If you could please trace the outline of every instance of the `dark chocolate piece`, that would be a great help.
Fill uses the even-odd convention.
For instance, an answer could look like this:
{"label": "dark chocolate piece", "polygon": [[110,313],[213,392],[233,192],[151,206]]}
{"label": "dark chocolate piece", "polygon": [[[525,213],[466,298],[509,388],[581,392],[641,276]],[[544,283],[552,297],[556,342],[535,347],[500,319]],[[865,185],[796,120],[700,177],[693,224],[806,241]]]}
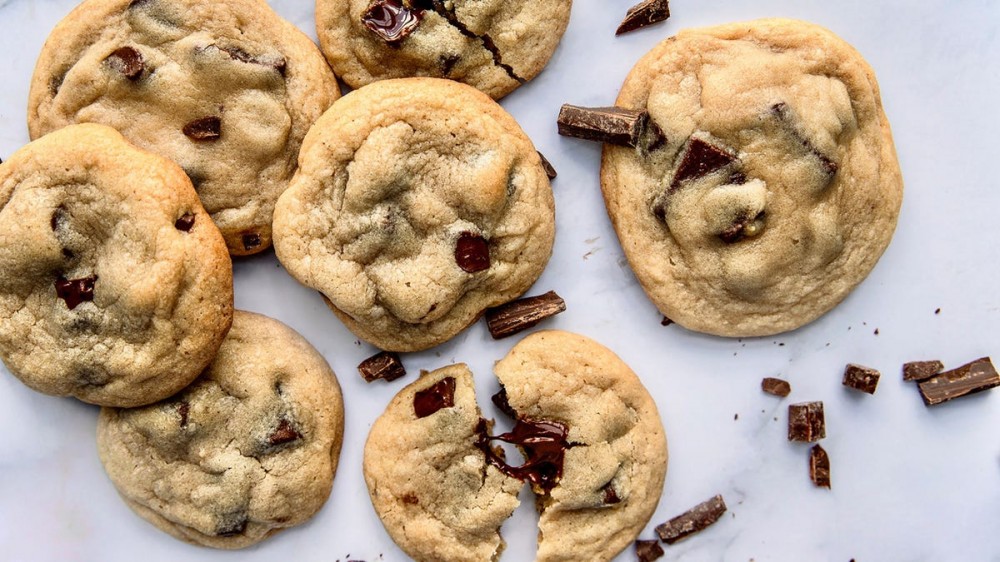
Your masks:
{"label": "dark chocolate piece", "polygon": [[608,482],[603,488],[603,501],[605,505],[612,505],[620,503],[622,500],[618,495],[611,482]]}
{"label": "dark chocolate piece", "polygon": [[[562,474],[565,451],[572,446],[567,440],[569,427],[561,423],[553,421],[518,419],[512,431],[492,438],[486,433],[487,427],[485,420],[480,421],[477,445],[484,453],[488,461],[506,475],[522,480],[526,480],[546,492],[555,487]],[[516,445],[523,451],[525,461],[523,465],[516,467],[509,466],[500,454],[489,445],[493,439]]]}
{"label": "dark chocolate piece", "polygon": [[766,393],[781,397],[786,397],[790,394],[791,390],[790,384],[786,381],[778,378],[766,377],[761,382],[761,389]]}
{"label": "dark chocolate piece", "polygon": [[491,37],[487,34],[478,34],[458,19],[453,3],[442,0],[408,0],[407,4],[419,10],[433,10],[466,37],[480,42],[491,55],[495,65],[503,70],[512,79],[523,85],[527,81],[523,78],[518,76],[511,65],[504,63],[499,48]]}
{"label": "dark chocolate piece", "polygon": [[944,368],[943,362],[937,360],[925,361],[908,362],[903,365],[903,381],[915,381],[919,382],[928,379],[941,372]]}
{"label": "dark chocolate piece", "polygon": [[439,57],[439,65],[443,76],[447,77],[462,58],[458,55],[443,55]]}
{"label": "dark chocolate piece", "polygon": [[541,160],[543,168],[548,178],[551,180],[555,179],[557,176],[557,172],[547,158],[540,152],[537,152]]}
{"label": "dark chocolate piece", "polygon": [[509,403],[509,399],[505,388],[501,387],[500,391],[492,396],[492,402],[503,412],[512,419],[517,419],[517,413]]}
{"label": "dark chocolate piece", "polygon": [[98,278],[95,274],[88,277],[72,280],[68,280],[61,276],[58,277],[55,283],[56,293],[58,298],[63,299],[70,310],[74,309],[83,302],[93,301],[95,285]]}
{"label": "dark chocolate piece", "polygon": [[542,295],[519,299],[494,308],[487,309],[485,315],[488,328],[491,335],[494,339],[501,339],[513,335],[536,325],[543,320],[565,311],[566,307],[565,301],[552,290]]}
{"label": "dark chocolate piece", "polygon": [[637,540],[635,543],[635,550],[639,562],[651,562],[660,558],[664,555],[664,551],[658,540]]}
{"label": "dark chocolate piece", "polygon": [[671,190],[677,189],[682,182],[703,177],[724,167],[735,161],[736,157],[728,149],[712,144],[697,137],[691,137],[684,151],[679,165],[671,183]]}
{"label": "dark chocolate piece", "polygon": [[178,414],[180,418],[180,427],[185,428],[188,423],[188,419],[190,408],[189,402],[182,401],[176,404],[176,409]]}
{"label": "dark chocolate piece", "polygon": [[182,215],[175,223],[175,228],[184,232],[189,232],[192,228],[195,222],[195,215],[189,212]]}
{"label": "dark chocolate piece", "polygon": [[423,15],[423,10],[406,7],[400,0],[374,0],[360,18],[364,26],[376,34],[384,41],[391,45],[397,45],[407,37],[420,25]]}
{"label": "dark chocolate piece", "polygon": [[661,326],[668,326],[674,323],[669,317],[664,316],[662,320],[661,321]]}
{"label": "dark chocolate piece", "polygon": [[747,180],[747,176],[741,171],[735,171],[730,174],[727,183],[733,185],[744,185]]}
{"label": "dark chocolate piece", "polygon": [[405,369],[398,354],[393,352],[381,352],[364,360],[358,367],[359,372],[365,381],[369,383],[379,379],[385,380],[390,382],[398,379],[406,375]]}
{"label": "dark chocolate piece", "polygon": [[624,19],[616,30],[616,36],[657,23],[664,21],[669,18],[670,14],[668,0],[645,0],[629,9]]}
{"label": "dark chocolate piece", "polygon": [[65,223],[66,217],[66,210],[64,206],[61,205],[55,208],[50,219],[50,226],[52,231],[56,231],[62,227]]}
{"label": "dark chocolate piece", "polygon": [[813,442],[826,437],[824,408],[821,401],[796,404],[789,405],[788,436],[788,441]]}
{"label": "dark chocolate piece", "polygon": [[277,71],[283,76],[285,76],[287,67],[287,60],[283,57],[254,56],[239,47],[231,46],[227,47],[219,47],[220,50],[228,54],[233,60],[244,63],[253,64],[270,67]]}
{"label": "dark chocolate piece", "polygon": [[845,369],[842,385],[870,394],[874,394],[878,385],[880,374],[878,370],[854,364],[848,364]]}
{"label": "dark chocolate piece", "polygon": [[454,407],[454,394],[456,387],[456,380],[452,377],[447,377],[423,390],[416,392],[414,396],[414,410],[417,418],[422,418],[427,417],[437,412],[442,409]]}
{"label": "dark chocolate piece", "polygon": [[286,418],[281,418],[277,427],[273,433],[268,438],[269,444],[273,446],[279,445],[295,441],[302,437],[300,433],[295,428],[291,422]]}
{"label": "dark chocolate piece", "polygon": [[795,125],[796,120],[787,104],[783,102],[773,105],[771,109],[773,114],[785,123],[789,130],[809,153],[818,159],[822,169],[829,181],[835,176],[839,168],[838,164],[818,150]]}
{"label": "dark chocolate piece", "polygon": [[251,232],[249,233],[243,233],[241,236],[241,241],[243,245],[245,250],[249,251],[258,247],[262,244],[260,236],[258,233]]}
{"label": "dark chocolate piece", "polygon": [[682,515],[673,518],[667,522],[657,526],[655,530],[661,540],[669,544],[673,544],[685,538],[706,528],[717,521],[726,512],[726,506],[721,494],[716,496],[696,506]]}
{"label": "dark chocolate piece", "polygon": [[830,469],[830,462],[828,454],[821,446],[817,444],[812,447],[810,451],[810,477],[815,485],[819,487],[831,488]]}
{"label": "dark chocolate piece", "polygon": [[958,368],[938,374],[931,378],[919,383],[919,389],[926,405],[931,406],[964,396],[988,390],[995,387],[1000,386],[1000,376],[997,372],[989,357],[983,357]]}
{"label": "dark chocolate piece", "polygon": [[457,240],[455,252],[455,257],[457,265],[463,270],[469,273],[474,273],[490,269],[491,265],[489,247],[488,243],[485,238],[477,234],[470,232],[462,232]]}
{"label": "dark chocolate piece", "polygon": [[560,135],[634,148],[638,146],[650,120],[648,112],[644,110],[635,110],[613,107],[588,108],[564,104],[560,111],[558,119],[558,131]]}
{"label": "dark chocolate piece", "polygon": [[186,124],[183,128],[183,133],[190,138],[197,141],[202,141],[217,140],[221,135],[221,121],[220,117],[210,116],[197,119]]}
{"label": "dark chocolate piece", "polygon": [[243,511],[224,515],[216,531],[216,536],[225,537],[229,537],[242,534],[245,530],[248,523],[248,518],[246,513]]}
{"label": "dark chocolate piece", "polygon": [[719,237],[723,242],[731,244],[748,237],[753,237],[760,233],[760,228],[755,223],[763,218],[765,213],[763,211],[754,216],[744,215],[737,218],[732,225],[721,232]]}
{"label": "dark chocolate piece", "polygon": [[132,81],[138,80],[141,76],[144,70],[144,59],[140,52],[132,47],[127,46],[116,49],[104,60],[113,68]]}

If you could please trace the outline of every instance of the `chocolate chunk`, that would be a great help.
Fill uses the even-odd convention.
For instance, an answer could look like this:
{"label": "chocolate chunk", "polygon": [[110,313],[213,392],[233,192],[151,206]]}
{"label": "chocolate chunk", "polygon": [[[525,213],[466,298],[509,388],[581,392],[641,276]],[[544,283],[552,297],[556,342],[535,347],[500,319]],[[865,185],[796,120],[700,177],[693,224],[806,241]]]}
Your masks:
{"label": "chocolate chunk", "polygon": [[548,178],[551,180],[555,179],[557,177],[557,173],[555,169],[552,165],[542,153],[538,152],[544,170]]}
{"label": "chocolate chunk", "polygon": [[616,32],[616,36],[644,27],[661,22],[669,18],[670,14],[668,0],[645,0],[629,9],[624,19],[619,26]]}
{"label": "chocolate chunk", "polygon": [[287,67],[287,61],[284,57],[278,56],[274,57],[260,56],[254,56],[239,47],[231,46],[226,47],[219,47],[220,50],[228,54],[233,60],[244,63],[253,64],[270,67],[274,69],[283,76],[285,76]]}
{"label": "chocolate chunk", "polygon": [[800,131],[796,125],[797,120],[787,103],[782,102],[772,106],[771,110],[772,114],[785,123],[789,131],[811,155],[818,159],[821,167],[829,182],[835,176],[839,168],[838,164],[822,153],[806,138],[805,134]]}
{"label": "chocolate chunk", "polygon": [[452,54],[454,55],[443,55],[439,57],[439,65],[441,69],[441,74],[444,76],[448,76],[454,68],[457,63],[461,60],[461,56]]}
{"label": "chocolate chunk", "polygon": [[243,233],[241,236],[241,241],[245,250],[249,251],[261,246],[262,242],[259,233],[249,232],[251,233]]}
{"label": "chocolate chunk", "polygon": [[423,418],[434,414],[442,409],[454,407],[454,394],[456,387],[456,380],[452,377],[447,377],[425,389],[417,392],[414,396],[414,410],[417,418]]}
{"label": "chocolate chunk", "polygon": [[561,108],[558,118],[558,131],[560,135],[634,148],[638,146],[650,120],[648,112],[644,110],[633,110],[616,107],[587,108],[565,104]]}
{"label": "chocolate chunk", "polygon": [[606,505],[612,505],[620,503],[622,500],[618,495],[611,482],[608,482],[603,488],[603,503]]}
{"label": "chocolate chunk", "polygon": [[398,0],[374,0],[362,16],[361,20],[364,25],[390,45],[397,45],[412,33],[421,23],[423,11],[418,9],[411,9],[405,6]]}
{"label": "chocolate chunk", "polygon": [[457,240],[455,252],[455,259],[458,266],[463,270],[469,273],[474,273],[490,269],[491,264],[489,246],[485,238],[477,234],[470,232],[462,232]]}
{"label": "chocolate chunk", "polygon": [[842,383],[845,386],[870,394],[874,394],[878,385],[880,374],[877,370],[854,364],[848,364],[845,370]]}
{"label": "chocolate chunk", "polygon": [[814,484],[819,487],[831,488],[830,469],[830,461],[827,452],[818,444],[812,447],[810,451],[810,476]]}
{"label": "chocolate chunk", "polygon": [[822,402],[817,401],[790,405],[789,407],[788,436],[788,441],[813,442],[826,437],[825,425],[825,416]]}
{"label": "chocolate chunk", "polygon": [[680,164],[671,183],[671,190],[676,189],[682,182],[703,177],[728,165],[736,160],[736,156],[727,149],[710,143],[697,137],[690,137],[682,156]]}
{"label": "chocolate chunk", "polygon": [[926,405],[931,406],[964,396],[988,390],[995,387],[1000,386],[1000,376],[997,372],[989,357],[983,357],[958,368],[938,374],[927,380],[919,383],[919,389]]}
{"label": "chocolate chunk", "polygon": [[217,140],[221,135],[221,121],[220,117],[210,116],[191,121],[183,127],[183,133],[190,138],[197,141]]}
{"label": "chocolate chunk", "polygon": [[717,521],[726,512],[726,506],[721,494],[716,496],[696,506],[683,514],[673,518],[667,522],[657,526],[655,530],[662,541],[668,544],[673,544],[685,538],[706,528]]}
{"label": "chocolate chunk", "polygon": [[764,392],[775,396],[786,397],[790,394],[791,390],[790,384],[786,381],[778,378],[767,377],[763,379],[762,378],[761,387]]}
{"label": "chocolate chunk", "polygon": [[56,231],[62,227],[65,223],[66,217],[66,208],[61,205],[54,209],[50,219],[50,226],[52,231]]}
{"label": "chocolate chunk", "polygon": [[175,228],[184,232],[189,232],[192,228],[195,222],[195,215],[189,212],[181,216],[175,223]]}
{"label": "chocolate chunk", "polygon": [[70,310],[74,309],[83,302],[93,301],[95,285],[98,278],[95,274],[85,278],[72,280],[68,280],[61,276],[58,277],[55,283],[56,293],[58,298],[63,299]]}
{"label": "chocolate chunk", "polygon": [[229,537],[242,534],[245,530],[248,523],[248,518],[245,512],[240,511],[222,516],[219,524],[216,530],[216,536],[225,537]]}
{"label": "chocolate chunk", "polygon": [[281,445],[295,441],[301,438],[301,434],[296,430],[294,425],[285,417],[281,418],[277,427],[268,437],[268,443],[273,446]]}
{"label": "chocolate chunk", "polygon": [[139,51],[132,47],[125,46],[117,49],[110,54],[105,60],[111,67],[122,74],[128,79],[132,81],[138,80],[141,76],[144,70],[144,61],[143,57]]}
{"label": "chocolate chunk", "polygon": [[[518,419],[512,431],[495,437],[488,436],[486,432],[486,423],[484,419],[479,424],[477,447],[484,452],[488,461],[505,474],[521,480],[526,480],[546,492],[555,487],[562,474],[565,451],[572,446],[567,440],[568,434],[568,427],[560,422],[523,419]],[[493,439],[517,445],[523,452],[525,460],[523,465],[516,467],[509,466],[502,457],[502,450],[499,454],[489,444]]]}
{"label": "chocolate chunk", "polygon": [[178,414],[180,418],[180,427],[184,428],[187,426],[190,407],[189,403],[183,401],[176,404],[176,409]]}
{"label": "chocolate chunk", "polygon": [[566,310],[566,305],[563,299],[552,290],[544,294],[533,297],[519,299],[494,308],[487,309],[485,315],[488,328],[491,335],[494,339],[501,339],[513,335],[536,325],[543,320]]}
{"label": "chocolate chunk", "polygon": [[509,403],[509,399],[505,388],[501,387],[500,391],[492,396],[492,401],[500,410],[513,419],[517,419],[517,413]]}
{"label": "chocolate chunk", "polygon": [[923,381],[941,372],[944,368],[943,362],[937,360],[925,361],[908,362],[903,365],[903,381]]}
{"label": "chocolate chunk", "polygon": [[664,555],[664,551],[657,540],[637,540],[635,543],[635,550],[639,562],[651,562],[660,558]]}
{"label": "chocolate chunk", "polygon": [[393,352],[381,352],[366,359],[358,365],[358,369],[361,375],[366,382],[370,383],[376,380],[381,379],[388,381],[394,381],[406,375],[405,369],[398,354]]}
{"label": "chocolate chunk", "polygon": [[733,224],[721,232],[718,236],[723,242],[731,244],[748,237],[753,237],[759,234],[762,230],[759,221],[763,220],[765,213],[762,211],[755,216],[745,215],[740,216]]}
{"label": "chocolate chunk", "polygon": [[[430,10],[434,11],[462,34],[468,38],[479,42],[491,55],[495,65],[505,71],[508,77],[522,84],[526,83],[525,79],[517,75],[514,69],[511,65],[504,63],[499,48],[491,37],[487,34],[480,34],[472,30],[460,20],[455,12],[455,6],[453,2],[442,0],[407,0],[407,7],[411,7],[417,10]],[[388,44],[394,47],[394,42]]]}

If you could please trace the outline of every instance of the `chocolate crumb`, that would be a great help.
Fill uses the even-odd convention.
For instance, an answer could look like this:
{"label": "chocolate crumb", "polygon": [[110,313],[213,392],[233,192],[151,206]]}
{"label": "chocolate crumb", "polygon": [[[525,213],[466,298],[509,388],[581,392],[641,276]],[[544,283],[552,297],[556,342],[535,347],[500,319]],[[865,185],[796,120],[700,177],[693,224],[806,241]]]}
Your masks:
{"label": "chocolate crumb", "polygon": [[1000,386],[1000,376],[997,372],[989,357],[983,357],[958,368],[938,374],[922,382],[918,383],[920,392],[927,406],[937,405],[957,398],[984,391]]}
{"label": "chocolate crumb", "polygon": [[221,118],[214,116],[209,116],[194,120],[186,124],[183,128],[183,133],[192,140],[201,141],[218,140],[221,135]]}
{"label": "chocolate crumb", "polygon": [[369,383],[379,379],[391,382],[400,378],[406,375],[405,369],[398,354],[393,352],[381,352],[362,361],[358,366],[359,372],[365,381]]}
{"label": "chocolate crumb", "polygon": [[878,328],[876,328],[873,333],[877,336],[880,332]]}
{"label": "chocolate crumb", "polygon": [[487,240],[483,237],[477,234],[470,232],[462,232],[457,240],[455,252],[455,259],[458,266],[463,270],[469,273],[476,273],[482,271],[488,270],[491,266],[489,246]]}
{"label": "chocolate crumb", "polygon": [[845,369],[842,385],[870,394],[874,394],[878,385],[880,374],[878,370],[854,364],[848,364]]}
{"label": "chocolate crumb", "polygon": [[426,389],[416,392],[414,396],[414,411],[417,418],[422,418],[427,417],[443,409],[454,407],[454,394],[456,387],[456,380],[452,377],[447,377],[440,380]]}
{"label": "chocolate crumb", "polygon": [[635,550],[639,562],[651,562],[660,558],[664,555],[664,551],[657,540],[637,540],[635,543]]}
{"label": "chocolate crumb", "polygon": [[934,313],[936,315],[940,314],[941,310],[941,308],[937,308]]}
{"label": "chocolate crumb", "polygon": [[558,175],[557,172],[548,159],[540,152],[538,152],[544,170],[548,178],[551,180],[555,179]]}
{"label": "chocolate crumb", "polygon": [[629,9],[624,19],[616,30],[616,36],[657,23],[664,21],[669,18],[670,14],[668,0],[645,0]]}
{"label": "chocolate crumb", "polygon": [[944,368],[943,362],[937,360],[932,360],[928,361],[918,361],[905,363],[903,366],[903,381],[915,381],[919,382],[928,379],[941,372]]}
{"label": "chocolate crumb", "polygon": [[788,436],[788,441],[813,442],[826,437],[824,408],[822,401],[803,403],[789,405]]}
{"label": "chocolate crumb", "polygon": [[673,518],[667,522],[657,526],[655,530],[662,541],[668,544],[673,544],[685,538],[706,528],[717,521],[726,512],[726,506],[721,494],[716,496],[694,507],[683,514]]}
{"label": "chocolate crumb", "polygon": [[661,321],[661,326],[668,326],[675,323],[671,320],[671,319],[663,315],[663,319]]}
{"label": "chocolate crumb", "polygon": [[195,215],[189,212],[182,215],[175,223],[175,229],[185,232],[189,232],[192,228],[195,222]]}
{"label": "chocolate crumb", "polygon": [[125,46],[117,49],[110,54],[105,60],[111,67],[119,72],[131,81],[135,81],[139,79],[144,71],[144,59],[140,52],[133,47]]}
{"label": "chocolate crumb", "polygon": [[607,107],[589,108],[564,104],[560,111],[557,122],[560,135],[634,148],[638,146],[650,122],[648,111],[643,110],[635,110],[616,107]]}
{"label": "chocolate crumb", "polygon": [[761,388],[764,392],[775,396],[786,397],[790,394],[791,390],[790,383],[778,378],[766,377],[761,380]]}
{"label": "chocolate crumb", "polygon": [[831,488],[830,469],[830,462],[828,454],[821,446],[817,444],[812,447],[810,451],[810,476],[814,484],[818,487]]}
{"label": "chocolate crumb", "polygon": [[487,309],[485,316],[489,332],[494,339],[501,339],[515,334],[532,327],[544,320],[566,310],[566,302],[552,290],[542,295],[519,299],[494,308]]}

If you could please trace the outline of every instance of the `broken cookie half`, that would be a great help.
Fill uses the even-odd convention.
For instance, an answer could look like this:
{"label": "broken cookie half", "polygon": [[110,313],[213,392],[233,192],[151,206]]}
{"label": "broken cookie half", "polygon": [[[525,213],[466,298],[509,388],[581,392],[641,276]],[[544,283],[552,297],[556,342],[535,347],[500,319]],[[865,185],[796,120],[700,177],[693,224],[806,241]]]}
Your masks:
{"label": "broken cookie half", "polygon": [[[476,403],[472,374],[465,365],[454,365],[428,373],[399,393],[372,427],[365,449],[364,474],[375,509],[393,540],[414,560],[456,561],[497,560],[504,545],[499,528],[518,506],[517,496],[525,481],[532,486],[540,513],[537,561],[574,560],[610,560],[632,542],[651,517],[661,495],[667,464],[667,443],[655,403],[634,373],[611,351],[583,336],[557,331],[543,331],[524,339],[494,368],[502,387],[492,401],[515,422],[510,432],[492,432],[493,422],[484,419]],[[498,445],[502,442],[517,446],[523,460],[510,459]]]}

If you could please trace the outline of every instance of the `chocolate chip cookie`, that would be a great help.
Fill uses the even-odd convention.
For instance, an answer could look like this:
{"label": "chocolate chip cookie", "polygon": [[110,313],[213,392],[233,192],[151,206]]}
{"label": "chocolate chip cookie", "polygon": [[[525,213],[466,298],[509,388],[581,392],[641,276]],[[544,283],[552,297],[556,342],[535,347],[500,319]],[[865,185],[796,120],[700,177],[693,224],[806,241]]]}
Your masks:
{"label": "chocolate chip cookie", "polygon": [[496,99],[500,99],[541,72],[555,50],[568,24],[572,1],[568,0],[547,0],[543,2],[518,0],[316,0],[317,30],[323,52],[339,76],[352,87],[357,88],[382,79],[422,76],[452,79],[472,85]]}
{"label": "chocolate chip cookie", "polygon": [[119,134],[106,126],[87,124],[67,127],[29,144],[0,165],[0,321],[0,356],[10,371],[31,388],[52,395],[69,395],[100,405],[130,407],[152,403],[174,394],[195,379],[213,358],[232,322],[233,292],[231,262],[223,240],[182,170],[166,159],[133,147]]}
{"label": "chocolate chip cookie", "polygon": [[646,111],[658,142],[631,147],[605,146],[601,181],[608,211],[633,270],[650,298],[666,316],[689,329],[725,336],[754,336],[778,333],[802,326],[831,309],[867,276],[891,240],[904,190],[891,134],[873,71],[856,50],[827,30],[803,21],[771,19],[684,31],[658,45],[635,65],[616,102],[620,108]]}
{"label": "chocolate chip cookie", "polygon": [[[418,561],[494,561],[504,545],[498,528],[516,507],[520,481],[530,482],[540,514],[537,561],[576,560],[609,561],[635,539],[655,510],[663,486],[667,462],[667,444],[655,403],[634,373],[612,352],[584,336],[547,330],[525,338],[494,368],[502,386],[492,401],[516,422],[511,430],[493,436],[492,423],[482,418],[475,401],[471,372],[463,365],[451,366],[426,375],[400,392],[373,426],[365,448],[364,471],[373,505],[390,535],[404,551]],[[515,445],[522,451],[522,463],[507,460],[499,442]]]}
{"label": "chocolate chip cookie", "polygon": [[108,475],[127,504],[142,517],[176,538],[204,546],[232,549],[248,547],[284,529],[305,522],[322,507],[330,493],[341,447],[344,419],[341,393],[336,377],[322,356],[298,334],[277,320],[237,310],[230,333],[210,367],[187,389],[168,400],[139,409],[101,409],[97,434],[99,455]]}
{"label": "chocolate chip cookie", "polygon": [[512,117],[491,99],[469,86],[441,79],[415,78],[376,82],[339,99],[304,139],[299,171],[275,208],[274,232],[276,254],[291,276],[323,293],[333,310],[355,334],[387,351],[423,350],[448,340],[476,320],[486,308],[507,302],[523,294],[541,273],[550,256],[554,237],[554,210],[551,186],[536,150]]}
{"label": "chocolate chip cookie", "polygon": [[336,80],[315,45],[293,25],[276,15],[263,0],[85,0],[53,30],[37,62],[29,98],[29,129],[33,138],[75,122],[97,122],[117,128],[133,143],[178,162],[192,180],[207,210],[220,229],[233,256],[257,253],[270,246],[273,204],[295,172],[298,149],[308,128],[339,95]]}

